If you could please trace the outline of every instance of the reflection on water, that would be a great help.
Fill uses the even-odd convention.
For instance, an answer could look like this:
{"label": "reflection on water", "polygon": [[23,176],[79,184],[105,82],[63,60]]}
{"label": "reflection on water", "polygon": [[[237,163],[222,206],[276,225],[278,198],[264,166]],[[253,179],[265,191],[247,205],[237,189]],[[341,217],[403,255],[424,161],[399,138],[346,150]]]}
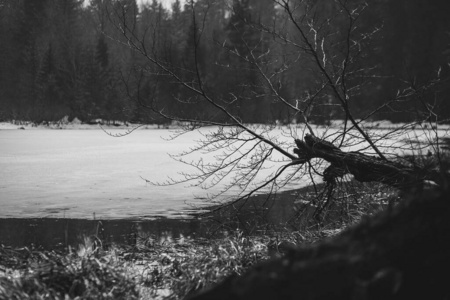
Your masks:
{"label": "reflection on water", "polygon": [[62,248],[70,246],[76,247],[83,241],[85,237],[94,237],[100,239],[105,247],[112,244],[129,245],[135,245],[138,238],[151,236],[157,239],[175,239],[188,236],[194,237],[202,233],[202,229],[199,221],[194,219],[186,220],[163,219],[139,221],[135,220],[95,220],[42,218],[40,219],[0,219],[0,243],[4,245],[15,247],[32,246],[47,249]]}
{"label": "reflection on water", "polygon": [[156,242],[160,242],[165,239],[176,241],[185,237],[201,237],[220,236],[232,230],[238,229],[251,234],[256,230],[263,228],[272,230],[279,226],[299,230],[300,226],[307,225],[302,220],[309,220],[315,208],[307,207],[300,201],[303,195],[311,190],[311,187],[293,191],[287,191],[271,195],[257,195],[248,199],[239,201],[220,210],[203,215],[201,219],[167,219],[163,218],[151,220],[125,219],[96,220],[57,218],[42,218],[28,219],[6,218],[0,219],[0,243],[5,245],[14,247],[33,246],[48,249],[70,247],[76,247],[84,241],[86,237],[91,237],[101,241],[103,246],[115,244],[136,246],[139,239],[151,239]]}

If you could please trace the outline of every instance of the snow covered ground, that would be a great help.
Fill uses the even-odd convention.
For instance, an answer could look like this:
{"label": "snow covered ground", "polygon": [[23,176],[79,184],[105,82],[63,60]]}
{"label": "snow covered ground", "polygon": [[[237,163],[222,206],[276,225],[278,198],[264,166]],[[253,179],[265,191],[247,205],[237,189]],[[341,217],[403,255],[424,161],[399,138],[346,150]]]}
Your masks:
{"label": "snow covered ground", "polygon": [[[108,135],[97,125],[89,125],[72,122],[37,127],[30,124],[19,124],[0,123],[0,218],[9,217],[31,218],[38,217],[93,218],[124,218],[163,216],[170,217],[182,216],[194,209],[193,205],[205,205],[199,198],[207,197],[207,192],[199,188],[189,187],[185,184],[161,187],[148,184],[143,178],[155,181],[162,181],[168,176],[175,176],[178,171],[190,171],[188,167],[171,159],[167,153],[175,154],[192,146],[194,140],[199,139],[199,134],[194,132],[170,141],[166,140],[172,133],[169,129],[157,129],[157,126],[146,126],[128,135],[119,138]],[[125,133],[131,126],[114,126],[102,127],[113,134]],[[272,134],[281,136],[286,133],[286,129],[277,129]],[[327,134],[332,134],[336,129],[329,129]],[[322,133],[325,129],[314,127]],[[49,128],[70,130],[45,130]],[[444,130],[441,135],[447,135],[448,131]],[[399,141],[405,138],[393,137]]]}

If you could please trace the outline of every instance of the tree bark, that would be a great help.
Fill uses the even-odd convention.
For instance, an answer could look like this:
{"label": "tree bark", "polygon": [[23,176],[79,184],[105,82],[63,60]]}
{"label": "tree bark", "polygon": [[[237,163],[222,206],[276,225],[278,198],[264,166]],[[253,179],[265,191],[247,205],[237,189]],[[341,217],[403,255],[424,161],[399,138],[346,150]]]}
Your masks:
{"label": "tree bark", "polygon": [[419,166],[410,165],[410,166],[368,155],[357,152],[345,152],[336,147],[332,144],[311,135],[306,134],[303,141],[297,139],[295,140],[297,147],[294,151],[298,156],[299,163],[304,163],[314,158],[320,158],[325,160],[331,164],[324,172],[324,180],[327,182],[334,182],[337,177],[341,177],[346,174],[352,174],[359,182],[380,182],[401,189],[409,189],[423,184],[424,180],[437,181],[434,173],[421,170]]}

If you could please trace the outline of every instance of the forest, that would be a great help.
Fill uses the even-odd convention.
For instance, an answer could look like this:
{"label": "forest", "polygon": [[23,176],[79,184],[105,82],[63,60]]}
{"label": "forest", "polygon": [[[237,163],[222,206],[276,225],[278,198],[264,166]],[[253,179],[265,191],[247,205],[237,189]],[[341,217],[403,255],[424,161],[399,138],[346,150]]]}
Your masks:
{"label": "forest", "polygon": [[[200,0],[183,4],[176,0],[168,10],[156,0],[138,6],[136,0],[18,0],[7,0],[0,3],[0,120],[25,120],[37,123],[59,120],[65,116],[88,122],[98,119],[117,120],[140,123],[166,123],[166,115],[193,120],[199,119],[223,122],[215,111],[168,76],[161,73],[130,46],[121,31],[125,27],[161,60],[175,67],[183,82],[194,82],[194,77],[201,73],[205,89],[221,103],[233,103],[230,111],[246,123],[283,124],[301,122],[301,118],[268,92],[260,73],[249,61],[244,59],[246,51],[267,60],[265,73],[276,74],[277,92],[291,104],[315,92],[312,87],[319,76],[313,69],[310,57],[297,55],[292,44],[283,44],[270,33],[260,29],[269,25],[281,30],[288,36],[294,31],[293,25],[285,22],[286,12],[271,0],[236,0],[222,1]],[[382,106],[370,119],[385,119],[395,122],[408,122],[423,118],[427,103],[440,113],[440,122],[446,122],[450,116],[450,103],[445,95],[449,88],[450,34],[449,3],[444,0],[422,1],[418,0],[398,1],[376,0],[371,2],[360,15],[355,34],[367,34],[367,39],[361,39],[365,50],[359,54],[365,71],[360,77],[350,104],[354,118],[361,118]],[[327,92],[326,87],[314,104],[308,107],[309,121],[323,125],[333,119],[343,119],[345,115],[332,93]],[[320,14],[319,20],[326,22],[331,19],[346,26],[347,18],[340,18],[334,1],[315,0],[310,2]],[[414,96],[388,105],[380,105],[406,89],[415,89]],[[329,46],[341,43],[338,35],[328,40]],[[363,4],[362,0],[353,0],[344,2]],[[257,28],[251,24],[260,24],[262,28]],[[241,57],[232,54],[235,50]]]}
{"label": "forest", "polygon": [[[209,206],[192,215],[206,230],[205,235],[181,236],[167,241],[133,223],[133,232],[120,235],[131,239],[123,245],[107,241],[106,224],[93,213],[92,228],[77,236],[73,246],[68,242],[68,225],[51,227],[64,230],[64,240],[53,249],[43,250],[35,246],[15,248],[0,241],[0,299],[153,299],[157,296],[178,299],[450,299],[445,273],[450,269],[449,247],[450,119],[450,2],[446,0],[371,0],[206,0],[174,1],[169,9],[155,0],[141,4],[136,0],[0,0],[0,122],[27,121],[29,126],[76,118],[90,124],[111,121],[140,124],[178,124],[170,141],[190,133],[197,134],[187,149],[169,156],[181,165],[193,167],[193,173],[176,170],[182,179],[171,177],[160,183],[141,177],[151,187],[185,184],[207,190]],[[31,173],[18,159],[18,151],[5,152],[4,159]],[[268,218],[275,202],[293,214]],[[111,174],[118,164],[107,164],[106,178],[125,176],[123,170]],[[137,155],[132,155],[142,166],[161,177],[159,170],[147,164]],[[120,205],[128,205],[129,190],[120,187]],[[119,137],[145,126],[135,125],[118,135],[97,131]],[[17,184],[38,186],[39,182],[25,181],[21,176]],[[89,191],[75,178],[76,192]],[[22,135],[30,131],[4,131],[4,135]],[[223,201],[218,197],[229,192],[234,194]],[[167,152],[166,144],[151,143]],[[37,175],[53,172],[46,166]],[[149,191],[149,207],[155,204]],[[46,131],[68,135],[68,131]],[[42,140],[42,131],[33,137]]]}

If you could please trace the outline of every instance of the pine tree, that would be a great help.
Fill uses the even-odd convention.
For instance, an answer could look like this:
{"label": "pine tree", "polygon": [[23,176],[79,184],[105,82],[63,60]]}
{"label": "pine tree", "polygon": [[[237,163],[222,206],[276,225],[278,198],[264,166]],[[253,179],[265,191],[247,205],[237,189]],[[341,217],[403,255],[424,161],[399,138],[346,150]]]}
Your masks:
{"label": "pine tree", "polygon": [[255,64],[264,65],[264,59],[259,56],[266,51],[269,46],[268,42],[259,30],[256,30],[253,25],[259,26],[258,20],[260,20],[259,13],[252,8],[250,0],[234,0],[232,14],[225,29],[228,35],[226,46],[228,53],[225,57],[227,64],[234,67],[229,70],[229,84],[236,86],[234,93],[238,98],[238,106],[235,111],[243,121],[256,123],[261,122],[266,122],[272,118],[269,105],[270,100],[267,96],[264,90],[264,85]]}

